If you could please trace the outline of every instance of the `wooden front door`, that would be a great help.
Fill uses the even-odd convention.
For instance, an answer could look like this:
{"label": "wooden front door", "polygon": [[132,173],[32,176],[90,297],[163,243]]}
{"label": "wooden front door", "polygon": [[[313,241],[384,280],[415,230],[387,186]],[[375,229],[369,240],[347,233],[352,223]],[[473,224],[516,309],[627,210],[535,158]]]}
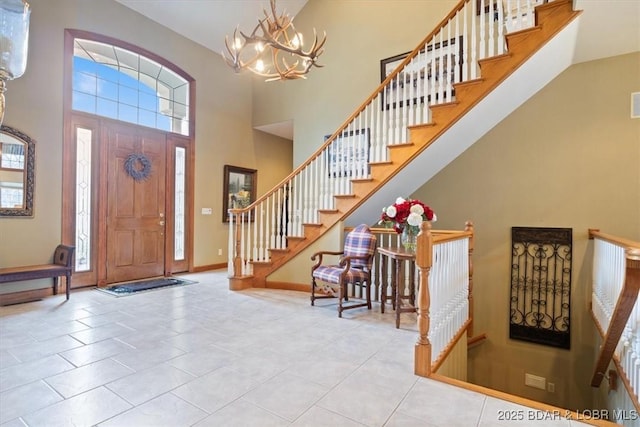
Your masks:
{"label": "wooden front door", "polygon": [[166,138],[164,134],[131,126],[117,125],[108,127],[107,186],[106,250],[107,254],[106,277],[107,283],[112,283],[164,275],[165,261],[165,188]]}

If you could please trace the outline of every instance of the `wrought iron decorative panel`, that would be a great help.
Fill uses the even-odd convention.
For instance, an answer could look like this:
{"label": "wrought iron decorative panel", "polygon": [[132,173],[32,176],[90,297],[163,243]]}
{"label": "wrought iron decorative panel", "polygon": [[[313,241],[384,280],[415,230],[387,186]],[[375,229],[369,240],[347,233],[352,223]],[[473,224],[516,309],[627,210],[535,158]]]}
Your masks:
{"label": "wrought iron decorative panel", "polygon": [[568,349],[570,348],[570,304],[572,260],[572,229],[564,228],[512,227],[512,252],[510,302],[510,338],[533,342],[546,345]]}

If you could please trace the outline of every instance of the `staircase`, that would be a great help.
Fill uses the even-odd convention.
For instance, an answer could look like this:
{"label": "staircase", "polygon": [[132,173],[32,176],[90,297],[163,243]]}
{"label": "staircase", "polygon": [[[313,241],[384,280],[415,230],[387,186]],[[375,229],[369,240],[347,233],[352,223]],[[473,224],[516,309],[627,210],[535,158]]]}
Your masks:
{"label": "staircase", "polygon": [[580,13],[572,10],[572,0],[561,0],[535,5],[542,0],[506,0],[494,4],[488,0],[462,0],[430,35],[410,53],[350,118],[303,164],[277,186],[246,209],[230,210],[229,263],[230,290],[264,286],[268,276],[295,256],[339,222],[370,223],[377,220],[381,208],[400,195],[409,195],[433,176],[571,64]]}

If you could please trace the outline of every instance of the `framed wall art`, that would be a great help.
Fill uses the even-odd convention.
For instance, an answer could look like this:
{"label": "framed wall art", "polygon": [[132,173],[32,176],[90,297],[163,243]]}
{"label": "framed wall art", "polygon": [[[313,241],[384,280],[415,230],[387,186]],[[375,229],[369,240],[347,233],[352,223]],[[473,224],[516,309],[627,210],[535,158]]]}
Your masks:
{"label": "framed wall art", "polygon": [[[422,81],[421,88],[426,83],[438,85],[442,84],[440,76],[448,74],[448,80],[453,81],[456,64],[459,68],[459,75],[462,76],[463,58],[463,36],[426,46],[426,56],[424,48],[419,54],[424,58],[423,62],[418,61],[408,64],[395,80],[386,86],[382,94],[382,110],[400,108],[405,105],[421,103],[425,102],[424,95],[416,96],[412,99],[404,99],[405,85],[413,85],[413,93],[417,93],[418,83],[418,75]],[[382,82],[399,66],[411,52],[401,54],[380,60],[380,77]],[[427,102],[430,102],[430,95],[427,93]],[[450,52],[448,46],[453,46]]]}
{"label": "framed wall art", "polygon": [[229,222],[229,218],[228,209],[241,209],[247,207],[256,200],[257,170],[228,165],[224,165],[223,188],[223,207],[222,216],[223,222]]}
{"label": "framed wall art", "polygon": [[[327,153],[327,165],[329,177],[335,178],[355,175],[362,176],[367,176],[370,171],[369,158],[370,160],[370,133],[368,128],[345,132],[338,136],[328,148]],[[325,140],[331,136],[327,135]]]}

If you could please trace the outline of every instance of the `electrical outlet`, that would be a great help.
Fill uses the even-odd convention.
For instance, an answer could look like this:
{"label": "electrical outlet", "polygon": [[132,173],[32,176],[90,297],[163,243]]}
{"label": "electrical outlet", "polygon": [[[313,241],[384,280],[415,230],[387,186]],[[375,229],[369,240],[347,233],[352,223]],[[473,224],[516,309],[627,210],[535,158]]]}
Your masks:
{"label": "electrical outlet", "polygon": [[201,214],[204,215],[212,215],[212,208],[202,208],[201,210]]}
{"label": "electrical outlet", "polygon": [[555,391],[555,384],[550,382],[548,383],[547,384],[547,391],[551,393],[554,393]]}
{"label": "electrical outlet", "polygon": [[218,249],[218,254],[219,256],[222,255],[222,249]]}
{"label": "electrical outlet", "polygon": [[543,390],[546,390],[546,378],[530,374],[526,373],[528,374],[525,374],[525,385]]}

